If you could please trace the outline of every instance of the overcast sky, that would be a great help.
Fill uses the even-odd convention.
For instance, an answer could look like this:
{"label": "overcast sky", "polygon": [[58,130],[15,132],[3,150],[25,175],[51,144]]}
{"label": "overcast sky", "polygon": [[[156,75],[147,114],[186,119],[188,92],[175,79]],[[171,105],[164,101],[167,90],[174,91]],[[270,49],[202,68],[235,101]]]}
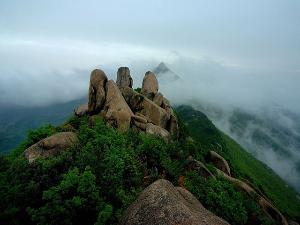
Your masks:
{"label": "overcast sky", "polygon": [[[300,92],[295,86],[295,82],[300,80],[300,0],[228,0],[209,0],[205,1],[197,0],[178,1],[174,0],[155,0],[149,1],[137,0],[119,1],[53,0],[49,1],[31,0],[22,1],[12,0],[0,0],[0,102],[26,102],[26,104],[53,101],[61,95],[68,96],[67,100],[78,96],[86,91],[88,72],[97,65],[112,71],[112,66],[131,65],[138,66],[138,62],[149,67],[163,60],[171,65],[177,63],[179,57],[208,62],[214,62],[208,65],[217,69],[221,66],[227,70],[223,77],[228,76],[228,69],[239,70],[241,76],[254,76],[255,80],[266,83],[266,87],[271,86],[265,76],[269,76],[270,82],[275,75],[276,85],[280,85],[280,79],[287,79],[285,88],[286,92],[292,92],[292,96],[300,96]],[[192,76],[197,81],[196,74],[186,72],[185,77]],[[132,71],[139,71],[136,67]]]}

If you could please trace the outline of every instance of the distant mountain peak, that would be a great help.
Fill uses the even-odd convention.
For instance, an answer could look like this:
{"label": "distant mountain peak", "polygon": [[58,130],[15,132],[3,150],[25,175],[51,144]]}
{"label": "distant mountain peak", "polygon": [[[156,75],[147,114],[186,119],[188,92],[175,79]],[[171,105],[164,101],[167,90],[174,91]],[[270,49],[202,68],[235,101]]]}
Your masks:
{"label": "distant mountain peak", "polygon": [[164,62],[161,62],[154,70],[153,72],[156,74],[169,72],[170,70],[166,65]]}
{"label": "distant mountain peak", "polygon": [[168,67],[164,62],[160,62],[158,66],[153,69],[153,71],[157,76],[158,79],[162,79],[165,80],[165,79],[170,81],[174,81],[180,79],[182,79],[177,74],[170,69]]}

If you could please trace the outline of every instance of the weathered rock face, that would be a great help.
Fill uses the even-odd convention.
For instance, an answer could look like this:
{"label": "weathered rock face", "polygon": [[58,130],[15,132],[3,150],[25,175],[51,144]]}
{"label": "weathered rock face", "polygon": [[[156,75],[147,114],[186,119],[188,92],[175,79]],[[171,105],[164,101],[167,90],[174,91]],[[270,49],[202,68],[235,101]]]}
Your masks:
{"label": "weathered rock face", "polygon": [[103,71],[99,69],[96,69],[92,71],[90,78],[89,94],[88,111],[91,113],[95,113],[100,112],[104,104],[106,95],[105,92],[105,86],[107,81],[107,77]]}
{"label": "weathered rock face", "polygon": [[147,123],[146,125],[146,129],[145,130],[147,134],[155,135],[160,137],[167,142],[170,140],[170,135],[168,131],[163,128],[162,128],[151,123]]}
{"label": "weathered rock face", "polygon": [[128,67],[121,67],[118,69],[117,76],[117,80],[116,82],[119,87],[128,87],[132,88],[133,82],[132,78],[130,74],[130,71]]}
{"label": "weathered rock face", "polygon": [[158,88],[159,88],[157,79],[154,73],[150,71],[149,71],[145,74],[142,85],[141,93],[147,97],[151,100],[153,100],[154,96],[158,93]]}
{"label": "weathered rock face", "polygon": [[209,155],[210,159],[215,166],[217,168],[225,173],[230,176],[231,176],[230,169],[230,168],[226,160],[221,156],[217,153],[213,151],[210,151]]}
{"label": "weathered rock face", "polygon": [[149,118],[150,122],[151,122],[156,125],[161,127],[162,128],[166,128],[169,117],[169,114],[163,109],[159,107],[154,103],[146,98],[142,102],[140,106],[141,106],[142,110],[138,111],[146,117]]}
{"label": "weathered rock face", "polygon": [[147,118],[142,115],[137,113],[138,114],[133,115],[132,120],[133,120],[133,124],[134,126],[142,131],[146,131],[146,126],[148,121]]}
{"label": "weathered rock face", "polygon": [[54,155],[65,150],[69,148],[78,140],[76,134],[72,132],[60,132],[44,139],[38,142],[25,150],[24,153],[25,157],[28,159],[29,163],[35,162],[34,161],[38,158],[46,158],[50,156]]}
{"label": "weathered rock face", "polygon": [[75,109],[74,114],[75,112],[75,115],[80,117],[86,115],[88,112],[88,103],[84,104]]}
{"label": "weathered rock face", "polygon": [[164,97],[163,98],[163,99],[161,107],[164,109],[165,109],[168,114],[169,115],[173,114],[172,113],[170,102]]}
{"label": "weathered rock face", "polygon": [[180,187],[176,188],[167,180],[158,180],[145,189],[134,203],[130,205],[128,209],[125,212],[121,220],[120,225],[174,225],[172,224],[181,225],[230,225],[225,221],[204,208],[198,200],[188,191]]}
{"label": "weathered rock face", "polygon": [[161,93],[157,93],[154,97],[153,102],[159,106],[161,107],[162,106],[164,97],[163,96]]}
{"label": "weathered rock face", "polygon": [[105,118],[107,122],[121,131],[127,131],[130,127],[131,122],[131,118],[133,114],[131,110],[127,104],[118,87],[114,81],[113,80],[109,80],[106,85],[106,101],[103,109],[105,113]]}
{"label": "weathered rock face", "polygon": [[215,178],[215,176],[208,170],[204,164],[199,161],[196,160],[191,157],[190,157],[187,159],[186,166],[188,170],[197,172],[199,176],[206,178],[213,177],[211,178]]}
{"label": "weathered rock face", "polygon": [[130,107],[135,113],[137,112],[149,119],[149,121],[155,125],[159,126],[163,128],[166,128],[169,116],[165,110],[143,95],[129,88],[122,88],[121,91],[127,103]]}

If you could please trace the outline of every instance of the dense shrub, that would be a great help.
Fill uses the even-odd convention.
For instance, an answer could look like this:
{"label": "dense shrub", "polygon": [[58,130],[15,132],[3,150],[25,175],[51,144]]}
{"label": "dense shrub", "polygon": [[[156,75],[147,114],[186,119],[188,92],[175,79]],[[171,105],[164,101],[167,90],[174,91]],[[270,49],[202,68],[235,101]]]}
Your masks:
{"label": "dense shrub", "polygon": [[81,173],[76,167],[64,174],[59,184],[44,191],[42,197],[43,203],[41,207],[35,209],[28,207],[27,212],[31,215],[32,221],[38,224],[93,224],[97,219],[97,214],[107,207],[108,204],[105,203],[100,196],[100,192],[99,187],[96,186],[96,176],[91,172],[89,166]]}

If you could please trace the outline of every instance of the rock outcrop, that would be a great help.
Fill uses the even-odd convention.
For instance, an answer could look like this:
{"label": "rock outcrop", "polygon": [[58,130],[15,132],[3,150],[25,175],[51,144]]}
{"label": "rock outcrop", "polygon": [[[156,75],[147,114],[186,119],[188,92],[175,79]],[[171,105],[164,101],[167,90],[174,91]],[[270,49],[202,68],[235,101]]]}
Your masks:
{"label": "rock outcrop", "polygon": [[222,176],[226,179],[231,182],[239,188],[240,190],[245,192],[257,202],[263,210],[266,215],[271,219],[273,220],[275,224],[288,225],[288,223],[286,219],[275,206],[273,206],[269,200],[262,194],[258,191],[249,183],[240,180],[235,178],[230,175],[230,169],[228,164],[226,160],[221,156],[217,153],[213,151],[210,151],[210,159],[215,166],[216,168],[217,174]]}
{"label": "rock outcrop", "polygon": [[216,168],[222,171],[228,175],[229,176],[231,176],[230,169],[230,168],[227,161],[224,158],[214,151],[210,151],[209,153],[209,157],[212,162]]}
{"label": "rock outcrop", "polygon": [[71,147],[78,140],[76,134],[72,132],[60,132],[44,139],[38,142],[25,150],[24,153],[25,156],[29,162],[30,163],[34,162],[37,158],[46,158],[50,156],[55,155]]}
{"label": "rock outcrop", "polygon": [[170,140],[170,133],[168,131],[161,127],[153,124],[152,123],[148,123],[146,124],[146,128],[145,130],[147,134],[155,135],[160,137],[167,142]]}
{"label": "rock outcrop", "polygon": [[161,179],[155,182],[149,186],[143,191],[135,202],[131,204],[124,214],[119,225],[174,225],[172,224],[181,225],[230,225],[227,222],[205,209],[202,205],[190,192],[183,188],[179,187],[174,187],[169,181]]}
{"label": "rock outcrop", "polygon": [[109,80],[106,85],[106,99],[105,104],[103,109],[106,121],[111,125],[115,127],[121,131],[127,131],[130,127],[131,122],[131,118],[133,114],[131,110],[127,104],[118,87],[114,81],[113,80]]}
{"label": "rock outcrop", "polygon": [[97,69],[92,72],[90,80],[89,95],[88,109],[86,113],[86,106],[81,106],[75,110],[75,115],[80,116],[88,114],[91,116],[96,115],[100,115],[112,126],[121,131],[126,131],[131,127],[132,127],[142,132],[159,136],[166,141],[170,141],[171,137],[178,138],[179,129],[178,128],[178,122],[169,102],[162,94],[158,92],[158,83],[155,74],[149,71],[145,74],[143,81],[142,88],[140,93],[132,89],[133,81],[128,67],[119,67],[117,74],[117,79],[116,84],[113,80],[108,81],[105,73],[101,70]]}
{"label": "rock outcrop", "polygon": [[133,84],[133,80],[130,74],[130,71],[128,67],[121,67],[118,69],[117,76],[117,80],[116,82],[119,87],[128,87],[132,88]]}
{"label": "rock outcrop", "polygon": [[82,105],[81,105],[74,110],[74,114],[79,117],[83,116],[87,114],[88,114],[88,105],[87,103]]}
{"label": "rock outcrop", "polygon": [[154,124],[163,128],[166,128],[169,118],[170,120],[170,115],[168,115],[167,111],[160,107],[152,101],[143,95],[137,92],[130,88],[122,88],[121,91],[126,101],[134,113],[138,113],[142,115],[148,119],[148,121]]}
{"label": "rock outcrop", "polygon": [[194,159],[191,156],[187,159],[186,164],[186,169],[190,170],[188,171],[193,171],[197,172],[198,175],[202,177],[207,178],[211,177],[215,179],[215,177],[207,168],[203,163]]}
{"label": "rock outcrop", "polygon": [[154,96],[153,101],[153,102],[159,106],[160,108],[162,106],[164,98],[162,94],[160,93],[158,93]]}
{"label": "rock outcrop", "polygon": [[269,201],[255,191],[255,189],[248,184],[238,179],[232,177],[228,175],[222,171],[218,169],[217,170],[218,174],[221,175],[229,181],[236,185],[236,186],[250,195],[261,207],[267,216],[271,219],[277,224],[288,225],[288,223],[284,216],[280,213],[280,211],[273,206]]}
{"label": "rock outcrop", "polygon": [[88,109],[91,114],[100,112],[104,104],[106,96],[105,95],[105,86],[107,81],[107,77],[105,73],[101,70],[100,69],[97,69],[93,70],[90,77],[89,96]]}
{"label": "rock outcrop", "polygon": [[153,100],[155,96],[158,92],[158,90],[159,88],[157,79],[154,73],[150,71],[149,71],[145,74],[142,85],[141,93],[147,97],[151,100]]}

